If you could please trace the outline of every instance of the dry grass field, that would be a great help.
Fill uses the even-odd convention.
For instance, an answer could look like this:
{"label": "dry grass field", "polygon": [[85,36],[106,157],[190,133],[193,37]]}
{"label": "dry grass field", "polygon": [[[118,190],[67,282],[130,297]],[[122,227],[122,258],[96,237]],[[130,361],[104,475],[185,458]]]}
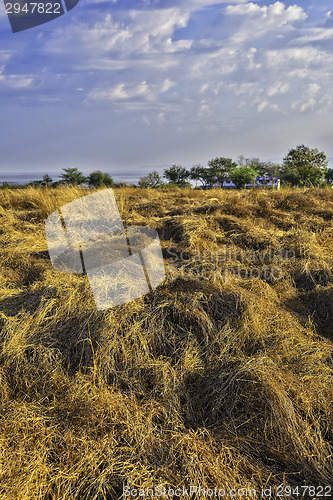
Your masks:
{"label": "dry grass field", "polygon": [[[44,226],[46,217],[55,209],[89,191],[75,188],[39,189],[0,190],[0,500],[97,500],[122,498],[124,485],[133,488],[213,488],[237,491],[232,498],[260,498],[261,488],[273,488],[269,498],[324,498],[325,490],[318,489],[332,484],[333,470],[333,190],[319,189],[268,191],[222,191],[113,189],[121,214],[126,225],[147,225],[158,230],[165,260],[166,279],[156,290],[135,301],[98,313],[86,276],[54,272],[48,255]],[[276,489],[279,484],[292,486],[294,491]],[[183,498],[205,498],[193,489],[191,495]],[[294,488],[314,485],[316,490]],[[144,498],[153,498],[152,491]]]}

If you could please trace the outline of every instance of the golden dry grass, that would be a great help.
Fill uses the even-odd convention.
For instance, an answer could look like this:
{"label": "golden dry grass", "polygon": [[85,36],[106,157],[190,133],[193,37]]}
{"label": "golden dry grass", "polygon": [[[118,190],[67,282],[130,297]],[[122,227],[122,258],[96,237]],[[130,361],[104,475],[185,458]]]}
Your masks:
{"label": "golden dry grass", "polygon": [[159,232],[167,271],[166,280],[155,291],[135,301],[98,313],[85,275],[55,273],[48,258],[44,224],[47,215],[60,206],[88,192],[80,189],[52,189],[0,190],[0,300],[1,356],[0,373],[0,498],[6,500],[96,500],[121,498],[124,484],[136,488],[197,486],[202,488],[255,489],[259,498],[262,486],[273,488],[271,498],[276,498],[276,485],[329,485],[333,476],[332,438],[333,368],[333,192],[325,189],[229,192],[218,190],[203,192],[191,190],[159,191],[131,189],[114,189],[124,223],[154,227]]}

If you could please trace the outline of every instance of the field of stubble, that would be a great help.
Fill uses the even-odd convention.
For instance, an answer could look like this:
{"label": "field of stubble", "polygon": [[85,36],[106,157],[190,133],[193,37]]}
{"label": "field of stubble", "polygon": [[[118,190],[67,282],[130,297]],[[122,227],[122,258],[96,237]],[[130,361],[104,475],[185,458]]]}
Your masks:
{"label": "field of stubble", "polygon": [[[132,302],[98,313],[86,276],[54,272],[48,255],[44,226],[46,217],[58,207],[89,192],[79,188],[0,190],[0,500],[114,500],[122,498],[124,484],[136,489],[205,487],[228,490],[254,489],[259,499],[262,486],[273,488],[271,498],[277,498],[276,485],[316,486],[316,497],[304,489],[281,498],[322,498],[318,486],[330,486],[333,472],[333,190],[322,189],[230,192],[222,191],[113,189],[125,225],[147,225],[158,230],[165,260],[166,279],[156,290]],[[233,498],[245,497],[244,490],[240,490]],[[145,498],[153,498],[151,490]]]}

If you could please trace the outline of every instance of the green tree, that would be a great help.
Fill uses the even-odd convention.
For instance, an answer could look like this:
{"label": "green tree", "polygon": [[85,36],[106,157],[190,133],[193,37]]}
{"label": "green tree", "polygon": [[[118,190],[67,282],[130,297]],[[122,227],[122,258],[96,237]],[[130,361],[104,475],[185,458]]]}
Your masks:
{"label": "green tree", "polygon": [[60,180],[52,182],[51,186],[54,188],[59,187],[61,187],[64,183]]}
{"label": "green tree", "polygon": [[49,187],[51,185],[53,181],[51,177],[47,174],[45,174],[44,176],[43,174],[42,186]]}
{"label": "green tree", "polygon": [[112,177],[108,173],[104,173],[103,176],[103,182],[104,186],[109,187],[113,187],[114,183],[114,181]]}
{"label": "green tree", "polygon": [[216,157],[208,162],[208,174],[209,184],[220,183],[220,187],[226,179],[230,178],[230,174],[237,165],[231,158],[220,157]]}
{"label": "green tree", "polygon": [[250,184],[255,182],[255,178],[258,174],[258,172],[252,167],[242,166],[241,166],[234,168],[230,173],[230,178],[234,184],[235,184],[238,189],[244,189],[246,185],[246,184]]}
{"label": "green tree", "polygon": [[90,187],[94,187],[97,188],[105,186],[108,187],[112,187],[114,183],[112,178],[108,173],[104,173],[99,170],[97,171],[91,172],[87,178],[87,181]]}
{"label": "green tree", "polygon": [[260,169],[264,168],[265,163],[261,161],[258,157],[253,157],[251,158],[243,156],[245,155],[240,155],[237,160],[237,164],[242,167],[250,167],[255,168],[258,172],[259,174]]}
{"label": "green tree", "polygon": [[333,185],[333,168],[329,168],[325,173],[325,178],[328,184]]}
{"label": "green tree", "polygon": [[34,180],[27,184],[29,186],[38,187],[42,187],[43,185],[43,181],[41,180]]}
{"label": "green tree", "polygon": [[269,161],[267,162],[261,162],[261,166],[257,169],[259,175],[263,176],[276,177],[280,177],[281,175],[281,164]]}
{"label": "green tree", "polygon": [[138,184],[140,188],[157,188],[162,186],[163,182],[160,176],[157,171],[153,171],[146,176],[141,177],[139,180]]}
{"label": "green tree", "polygon": [[163,177],[167,178],[168,179],[170,183],[177,185],[179,187],[186,187],[190,185],[190,183],[186,181],[190,177],[190,173],[186,168],[179,166],[174,165],[168,169],[166,169],[165,168]]}
{"label": "green tree", "polygon": [[256,157],[248,158],[242,155],[238,159],[238,164],[243,167],[250,167],[254,168],[257,172],[259,176],[279,177],[281,173],[281,168],[280,164],[269,161],[263,161]]}
{"label": "green tree", "polygon": [[72,187],[78,185],[82,184],[87,181],[86,177],[76,168],[63,168],[64,174],[61,174],[60,177],[62,181],[63,184],[71,185]]}
{"label": "green tree", "polygon": [[269,181],[268,177],[281,178],[281,165],[270,161],[263,161],[256,157],[251,158],[247,158],[241,155],[238,160],[238,164],[243,167],[254,168],[256,171],[258,176],[266,178],[261,180],[261,185],[268,185]]}
{"label": "green tree", "polygon": [[319,152],[318,149],[311,149],[301,144],[294,149],[290,149],[288,153],[283,160],[282,171],[282,176],[285,181],[299,186],[319,185],[327,169],[328,162],[324,152]]}
{"label": "green tree", "polygon": [[196,165],[195,165],[191,168],[189,178],[197,183],[197,181],[199,181],[203,184],[207,184],[209,175],[208,174],[208,169],[199,164],[198,164]]}

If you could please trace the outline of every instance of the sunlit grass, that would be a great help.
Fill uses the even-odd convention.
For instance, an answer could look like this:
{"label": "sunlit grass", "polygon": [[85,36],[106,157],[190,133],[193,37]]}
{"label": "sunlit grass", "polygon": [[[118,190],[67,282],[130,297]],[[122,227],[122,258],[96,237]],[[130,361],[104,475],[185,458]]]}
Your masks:
{"label": "sunlit grass", "polygon": [[[327,189],[265,191],[181,190],[169,191],[122,188],[113,190],[125,225],[147,225],[159,231],[168,276],[155,291],[135,301],[98,313],[85,275],[55,273],[48,257],[44,226],[45,218],[58,207],[91,191],[79,189],[32,189],[0,191],[0,325],[1,331],[0,398],[0,499],[46,499],[120,499],[125,484],[136,488],[199,486],[203,488],[254,488],[285,483],[293,485],[329,485],[332,477],[333,330],[333,193]],[[219,251],[227,254],[221,266],[229,268],[228,274],[219,273],[221,263],[213,260]],[[272,278],[272,268],[280,268],[279,280]],[[260,277],[249,275],[254,267],[259,269]],[[280,252],[289,258],[272,260]],[[229,271],[241,267],[240,275]]]}

